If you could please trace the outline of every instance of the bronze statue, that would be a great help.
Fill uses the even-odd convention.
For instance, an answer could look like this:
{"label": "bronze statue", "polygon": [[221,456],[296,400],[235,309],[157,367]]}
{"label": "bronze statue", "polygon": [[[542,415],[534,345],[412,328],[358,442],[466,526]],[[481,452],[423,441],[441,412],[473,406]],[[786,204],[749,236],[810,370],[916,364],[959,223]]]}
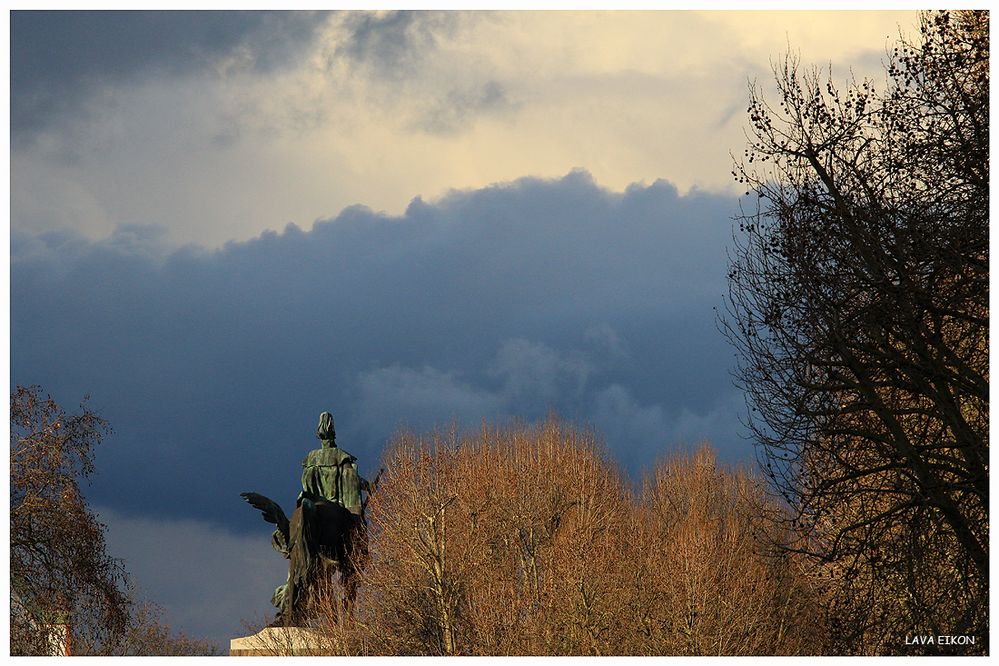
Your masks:
{"label": "bronze statue", "polygon": [[356,458],[336,445],[333,418],[329,412],[322,412],[316,432],[322,446],[310,452],[303,461],[302,488],[290,521],[276,502],[256,493],[240,493],[244,499],[262,512],[264,520],[276,525],[272,538],[272,547],[290,561],[287,582],[275,590],[271,602],[279,609],[272,626],[300,626],[308,620],[310,599],[324,582],[331,581],[335,572],[339,572],[344,591],[344,606],[349,612],[356,596],[357,576],[368,558],[368,538],[364,512],[368,500],[361,500],[362,489],[370,497],[381,474],[371,484],[358,474]]}

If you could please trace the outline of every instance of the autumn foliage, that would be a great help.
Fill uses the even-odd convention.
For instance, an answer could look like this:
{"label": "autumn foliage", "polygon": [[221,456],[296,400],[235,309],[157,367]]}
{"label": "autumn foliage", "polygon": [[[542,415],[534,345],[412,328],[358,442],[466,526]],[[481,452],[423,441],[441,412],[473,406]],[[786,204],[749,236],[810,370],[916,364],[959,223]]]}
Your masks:
{"label": "autumn foliage", "polygon": [[109,555],[103,526],[87,503],[80,485],[95,471],[93,461],[95,450],[110,429],[110,424],[84,405],[78,413],[68,413],[37,387],[15,387],[10,399],[10,655],[193,655],[218,653],[215,644],[174,632],[162,619],[162,611],[155,604],[137,598],[121,561]]}
{"label": "autumn foliage", "polygon": [[385,475],[369,506],[371,555],[351,621],[345,619],[332,597],[320,623],[331,653],[394,655],[593,655],[806,654],[818,651],[819,629],[812,585],[791,556],[770,548],[777,535],[764,533],[763,512],[773,509],[752,474],[719,466],[709,446],[664,459],[638,490],[630,487],[607,456],[597,435],[551,418],[538,425],[485,426],[471,434],[452,429],[424,435],[403,432],[394,438],[384,456]]}

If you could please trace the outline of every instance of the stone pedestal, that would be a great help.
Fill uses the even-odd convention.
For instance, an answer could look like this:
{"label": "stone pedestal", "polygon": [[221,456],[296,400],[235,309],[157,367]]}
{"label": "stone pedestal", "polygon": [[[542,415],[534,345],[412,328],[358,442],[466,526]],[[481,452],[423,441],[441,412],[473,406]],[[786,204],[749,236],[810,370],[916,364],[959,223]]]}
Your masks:
{"label": "stone pedestal", "polygon": [[323,643],[320,635],[312,630],[294,627],[268,627],[251,636],[235,638],[230,641],[229,656],[313,656],[329,653],[322,649]]}

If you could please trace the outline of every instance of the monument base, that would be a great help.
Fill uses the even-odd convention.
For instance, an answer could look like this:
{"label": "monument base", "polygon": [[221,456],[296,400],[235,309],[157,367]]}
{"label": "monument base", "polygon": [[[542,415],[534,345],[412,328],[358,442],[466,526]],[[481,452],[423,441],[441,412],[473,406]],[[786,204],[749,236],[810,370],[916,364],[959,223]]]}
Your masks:
{"label": "monument base", "polygon": [[230,641],[229,656],[316,656],[330,653],[323,649],[323,641],[320,635],[313,630],[295,627],[268,627],[251,636],[235,638]]}

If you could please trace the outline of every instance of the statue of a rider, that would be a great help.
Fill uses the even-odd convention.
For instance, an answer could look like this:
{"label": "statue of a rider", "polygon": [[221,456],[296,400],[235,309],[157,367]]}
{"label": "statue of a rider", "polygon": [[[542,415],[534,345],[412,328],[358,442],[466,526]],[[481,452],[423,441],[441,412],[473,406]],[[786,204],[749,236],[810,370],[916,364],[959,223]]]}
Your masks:
{"label": "statue of a rider", "polygon": [[[356,457],[337,446],[333,418],[330,412],[325,411],[320,414],[316,435],[321,443],[320,447],[309,452],[302,463],[301,490],[296,501],[296,506],[300,506],[303,501],[315,502],[324,501],[342,506],[351,513],[359,531],[364,529],[364,507],[366,503],[362,501],[361,492],[373,493],[373,485],[359,474]],[[271,602],[279,609],[275,623],[279,624],[289,613],[288,582],[275,589]],[[272,546],[286,558],[290,557],[290,545],[287,540],[287,532],[280,527],[272,534]]]}
{"label": "statue of a rider", "polygon": [[310,451],[303,462],[302,489],[298,499],[299,504],[305,496],[315,500],[322,499],[343,506],[360,519],[363,508],[360,491],[371,492],[370,483],[358,474],[357,458],[336,445],[334,423],[331,413],[324,411],[320,415],[316,433],[321,442],[321,448]]}

